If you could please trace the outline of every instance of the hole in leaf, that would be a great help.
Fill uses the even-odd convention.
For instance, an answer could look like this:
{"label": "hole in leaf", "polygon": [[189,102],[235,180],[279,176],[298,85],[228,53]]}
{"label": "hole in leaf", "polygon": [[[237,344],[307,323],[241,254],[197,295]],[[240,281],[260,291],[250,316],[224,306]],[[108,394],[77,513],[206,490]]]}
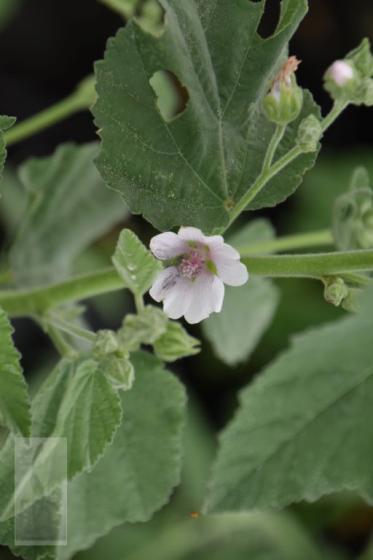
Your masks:
{"label": "hole in leaf", "polygon": [[161,70],[154,73],[149,82],[156,95],[157,99],[156,103],[159,111],[163,119],[168,123],[184,112],[185,109],[189,100],[189,95],[187,90],[181,83],[173,72],[166,70]]}
{"label": "hole in leaf", "polygon": [[258,30],[259,35],[264,39],[272,36],[276,29],[280,16],[281,5],[280,0],[266,0],[265,10],[260,23]]}
{"label": "hole in leaf", "polygon": [[157,37],[161,36],[164,31],[165,25],[165,11],[158,1],[159,0],[138,0],[136,7],[134,16],[137,23],[144,31]]}

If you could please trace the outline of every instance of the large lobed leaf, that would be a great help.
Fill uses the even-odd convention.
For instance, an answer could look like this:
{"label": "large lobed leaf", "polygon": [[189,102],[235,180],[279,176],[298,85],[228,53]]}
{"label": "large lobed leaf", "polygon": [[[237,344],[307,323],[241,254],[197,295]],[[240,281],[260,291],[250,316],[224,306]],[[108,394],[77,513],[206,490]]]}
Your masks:
{"label": "large lobed leaf", "polygon": [[[122,194],[133,213],[140,213],[162,231],[177,225],[195,225],[208,233],[226,226],[229,220],[228,212],[238,201],[260,173],[265,153],[275,127],[262,116],[260,102],[286,55],[288,42],[308,9],[306,0],[284,0],[277,29],[271,37],[264,39],[256,32],[265,7],[265,1],[237,0],[161,0],[165,15],[163,34],[156,36],[146,32],[133,20],[109,42],[104,61],[96,65],[98,100],[94,112],[102,140],[102,149],[98,161],[98,167],[106,183]],[[300,157],[268,184],[252,204],[251,208],[275,205],[293,193],[305,172],[315,162],[315,154],[307,154]],[[171,72],[186,90],[188,98],[186,109],[174,119],[164,119],[158,109],[157,97],[151,86],[160,71]],[[294,144],[299,119],[289,129],[279,149],[279,155]],[[308,93],[301,118],[318,110]]]}
{"label": "large lobed leaf", "polygon": [[14,345],[12,338],[13,330],[11,325],[4,311],[0,308],[0,425],[3,424],[13,432],[26,438],[29,434],[31,421],[29,397],[26,383],[24,379],[20,362],[20,356]]}
{"label": "large lobed leaf", "polygon": [[58,280],[69,274],[74,259],[88,246],[126,217],[127,211],[120,198],[104,188],[103,183],[93,164],[93,160],[97,152],[97,144],[88,144],[80,146],[67,144],[59,147],[51,156],[27,161],[21,168],[20,177],[28,193],[28,207],[19,232],[10,254],[11,267],[18,284],[38,284]]}
{"label": "large lobed leaf", "polygon": [[323,495],[342,490],[353,490],[373,503],[373,455],[372,451],[373,431],[373,357],[372,334],[373,292],[365,303],[363,313],[297,337],[291,348],[262,373],[254,384],[243,391],[239,410],[235,418],[222,435],[220,451],[214,469],[212,483],[207,505],[209,511],[240,511],[255,508],[280,508],[301,500],[315,501]]}

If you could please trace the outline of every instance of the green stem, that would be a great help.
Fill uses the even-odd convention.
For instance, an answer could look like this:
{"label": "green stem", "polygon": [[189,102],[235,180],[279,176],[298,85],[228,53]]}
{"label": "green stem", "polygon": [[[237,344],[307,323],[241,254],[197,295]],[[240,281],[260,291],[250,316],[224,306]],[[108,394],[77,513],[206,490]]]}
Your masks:
{"label": "green stem", "polygon": [[373,271],[373,250],[326,253],[299,255],[287,255],[265,256],[247,257],[242,259],[252,274],[261,276],[278,277],[297,277],[320,278],[327,276],[335,275],[339,276],[351,272],[366,272]]}
{"label": "green stem", "polygon": [[335,121],[340,115],[347,107],[349,104],[349,102],[337,101],[336,100],[331,110],[325,118],[323,119],[322,124],[322,129],[324,133]]}
{"label": "green stem", "polygon": [[43,323],[42,326],[44,330],[48,335],[52,341],[55,347],[59,354],[63,357],[73,357],[77,354],[73,347],[68,343],[62,333],[50,323]]}
{"label": "green stem", "polygon": [[[228,228],[248,206],[268,183],[271,179],[279,173],[303,153],[302,149],[296,144],[291,150],[272,165],[274,154],[283,135],[284,131],[281,127],[277,127],[273,137],[269,145],[265,158],[263,167],[261,172],[254,183],[241,198],[231,212],[231,216]],[[348,106],[347,102],[336,101],[328,115],[322,120],[322,129],[324,133],[343,111]],[[270,162],[270,166],[267,166],[268,162]]]}
{"label": "green stem", "polygon": [[56,317],[51,313],[46,319],[47,323],[52,326],[67,334],[87,341],[93,343],[96,341],[97,337],[95,333],[86,329],[85,329]]}
{"label": "green stem", "polygon": [[[26,290],[0,290],[0,306],[12,317],[22,316],[41,317],[49,310],[67,302],[79,301],[105,293],[122,289],[123,283],[114,267],[88,275],[80,276],[64,282],[36,289]],[[273,277],[297,277],[320,278],[333,275],[342,276],[350,273],[373,272],[373,250],[356,251],[297,255],[250,256],[243,259],[251,274],[255,275]]]}
{"label": "green stem", "polygon": [[77,112],[87,109],[94,103],[95,97],[94,81],[92,77],[84,79],[73,93],[63,100],[18,124],[11,128],[4,136],[6,144],[9,146],[18,142],[24,140],[61,121],[71,116]]}
{"label": "green stem", "polygon": [[274,253],[299,249],[312,248],[320,246],[331,246],[334,242],[332,234],[330,230],[322,230],[320,231],[291,235],[269,240],[258,241],[251,244],[239,246],[240,245],[235,245],[235,247],[243,257],[259,254]]}
{"label": "green stem", "polygon": [[65,303],[83,300],[92,297],[123,289],[123,282],[113,267],[92,274],[79,276],[63,282],[43,287],[27,290],[6,290],[0,291],[0,306],[12,316],[42,316],[50,309]]}
{"label": "green stem", "polygon": [[274,158],[279,145],[285,133],[286,129],[286,125],[277,125],[274,133],[267,150],[264,160],[262,170],[262,174],[268,172],[271,167]]}
{"label": "green stem", "polygon": [[138,313],[142,313],[140,312],[144,310],[144,301],[142,296],[140,295],[135,295],[135,304],[137,312]]}
{"label": "green stem", "polygon": [[231,216],[228,228],[247,207],[272,178],[278,174],[303,152],[298,146],[294,146],[290,151],[277,161],[268,169],[263,169],[262,173],[258,177],[254,183],[242,197],[231,212]]}

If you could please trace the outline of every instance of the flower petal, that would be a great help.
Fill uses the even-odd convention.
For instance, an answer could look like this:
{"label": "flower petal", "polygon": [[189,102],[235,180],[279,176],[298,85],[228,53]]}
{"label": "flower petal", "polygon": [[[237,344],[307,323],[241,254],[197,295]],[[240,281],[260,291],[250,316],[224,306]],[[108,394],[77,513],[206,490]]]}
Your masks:
{"label": "flower petal", "polygon": [[221,312],[223,304],[225,289],[224,283],[215,275],[213,282],[211,290],[211,295],[213,310],[218,313]]}
{"label": "flower petal", "polygon": [[159,302],[163,300],[170,291],[174,289],[178,282],[180,278],[178,271],[176,267],[168,267],[161,271],[157,276],[149,292],[150,296],[156,301]]}
{"label": "flower petal", "polygon": [[210,250],[212,259],[220,259],[218,258],[239,260],[240,256],[239,252],[231,246],[225,243],[221,244],[215,244],[211,246]]}
{"label": "flower petal", "polygon": [[240,286],[246,283],[249,277],[248,272],[246,266],[242,263],[236,260],[224,258],[218,258],[213,260],[217,269],[218,277],[226,284],[232,286]]}
{"label": "flower petal", "polygon": [[190,304],[193,296],[193,291],[192,287],[194,283],[189,280],[180,277],[177,283],[172,290],[168,292],[164,300],[164,311],[167,316],[171,319],[179,319],[184,315]]}
{"label": "flower petal", "polygon": [[166,260],[174,258],[183,254],[187,249],[186,243],[176,234],[172,232],[164,232],[153,237],[150,242],[150,250],[158,259],[162,260]]}
{"label": "flower petal", "polygon": [[213,299],[211,296],[211,290],[214,279],[214,276],[210,274],[202,274],[196,278],[192,284],[192,297],[191,302],[185,314],[186,321],[191,324],[196,324],[207,318],[214,310]]}
{"label": "flower petal", "polygon": [[202,232],[202,231],[197,228],[193,227],[181,227],[178,232],[178,237],[183,240],[188,242],[189,241],[193,241],[207,244],[207,239],[208,239]]}

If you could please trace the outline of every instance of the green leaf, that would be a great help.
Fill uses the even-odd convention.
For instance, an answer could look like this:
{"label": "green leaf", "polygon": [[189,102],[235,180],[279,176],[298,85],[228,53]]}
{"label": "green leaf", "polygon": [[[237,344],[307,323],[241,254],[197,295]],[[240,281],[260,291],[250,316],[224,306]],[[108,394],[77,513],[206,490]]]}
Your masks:
{"label": "green leaf", "polygon": [[372,437],[373,383],[373,348],[371,342],[373,303],[373,292],[364,304],[364,313],[296,337],[291,348],[266,369],[253,384],[242,392],[240,410],[221,438],[221,447],[214,470],[207,506],[208,511],[239,511],[257,508],[282,508],[289,504],[303,500],[314,501],[326,494],[349,489],[362,496],[369,502],[373,501]]}
{"label": "green leaf", "polygon": [[[214,314],[204,322],[202,326],[204,334],[211,343],[215,354],[227,365],[233,366],[248,359],[266,330],[269,326],[277,308],[279,300],[279,291],[271,280],[253,277],[245,285],[237,288],[227,287],[222,312],[218,314]],[[258,241],[272,240],[274,236],[274,230],[268,221],[260,219],[250,222],[229,239],[229,242],[239,250],[245,250]]]}
{"label": "green leaf", "polygon": [[[98,99],[94,112],[102,140],[102,149],[97,164],[106,184],[122,194],[132,212],[141,214],[159,229],[164,230],[177,225],[194,225],[208,232],[224,228],[229,222],[229,211],[248,189],[260,173],[269,141],[274,131],[274,126],[266,121],[260,110],[260,102],[284,59],[288,43],[307,10],[307,0],[283,0],[281,19],[273,36],[264,40],[257,33],[266,2],[211,0],[161,0],[165,13],[163,34],[156,37],[132,21],[109,42],[104,61],[96,66]],[[255,208],[275,205],[294,192],[306,170],[314,164],[316,154],[306,154],[297,159],[267,185],[250,207]],[[186,108],[171,121],[165,121],[157,108],[161,101],[153,90],[150,82],[159,71],[170,72],[187,99]],[[311,112],[319,112],[310,96],[306,95],[304,110],[298,120],[290,126],[280,147],[279,154],[294,146],[298,123]]]}
{"label": "green leaf", "polygon": [[126,287],[130,289],[133,293],[140,296],[144,294],[150,287],[156,274],[161,270],[161,265],[146,248],[138,238],[132,231],[126,229],[121,232],[113,258],[113,263],[119,274],[123,280]]}
{"label": "green leaf", "polygon": [[93,164],[93,159],[97,152],[97,144],[77,145],[67,144],[58,148],[53,155],[45,158],[28,160],[21,168],[20,177],[28,193],[29,201],[27,211],[17,238],[11,250],[11,266],[17,282],[21,284],[37,284],[58,280],[70,273],[74,259],[90,245],[126,216],[127,212],[125,207],[117,196],[106,189]]}
{"label": "green leaf", "polygon": [[[32,427],[31,436],[35,438],[45,438],[45,442],[33,466],[43,477],[43,485],[39,487],[28,483],[33,475],[31,470],[25,473],[22,483],[22,487],[31,491],[23,496],[23,508],[30,507],[49,492],[54,491],[66,478],[70,480],[83,471],[92,469],[107,447],[111,444],[122,419],[122,408],[120,398],[97,361],[87,358],[63,359],[42,386],[32,403]],[[14,515],[14,443],[10,437],[3,451],[0,464],[0,486],[2,499],[0,505],[0,519],[6,522]],[[56,462],[60,460],[59,449],[54,438],[66,438],[67,473],[56,467]]]}
{"label": "green leaf", "polygon": [[131,352],[138,350],[142,344],[148,345],[152,344],[166,331],[168,320],[163,311],[153,306],[147,306],[142,311],[137,314],[127,314],[124,319],[122,328],[118,331],[118,337],[120,346],[125,350]]}
{"label": "green leaf", "polygon": [[121,421],[122,411],[120,400],[118,395],[100,367],[99,363],[92,359],[63,359],[48,378],[37,395],[33,403],[34,414],[32,436],[45,438],[52,437],[67,438],[68,475],[69,479],[82,471],[91,469],[111,442]]}
{"label": "green leaf", "polygon": [[275,238],[276,234],[271,222],[265,219],[256,219],[247,223],[232,235],[229,237],[228,242],[241,253],[246,252],[248,247],[252,246],[258,241],[269,241]]}
{"label": "green leaf", "polygon": [[23,376],[20,361],[20,356],[14,345],[12,338],[13,330],[11,325],[5,313],[0,308],[0,423],[6,426],[13,432],[25,437],[29,435],[31,420],[29,399],[27,386]]}
{"label": "green leaf", "polygon": [[[54,553],[57,560],[69,560],[76,551],[90,547],[98,538],[108,533],[112,528],[125,523],[143,522],[149,520],[153,514],[167,502],[174,487],[178,484],[180,477],[183,432],[185,417],[185,394],[184,389],[177,379],[164,369],[157,359],[146,353],[137,353],[132,356],[137,375],[132,390],[121,395],[125,418],[116,434],[113,443],[91,472],[81,474],[70,483],[67,515],[68,523],[67,546],[54,549],[42,547],[36,554],[35,547],[22,550],[23,557],[31,560],[47,552]],[[7,524],[0,524],[0,541],[14,547],[14,528],[11,521]]]}
{"label": "green leaf", "polygon": [[154,342],[154,351],[161,360],[168,362],[172,362],[184,357],[192,356],[200,352],[200,341],[188,334],[181,324],[177,322],[169,321],[165,332]]}
{"label": "green leaf", "polygon": [[16,118],[5,116],[0,116],[0,178],[1,180],[7,154],[5,141],[4,137],[4,132],[10,128],[16,122]]}

